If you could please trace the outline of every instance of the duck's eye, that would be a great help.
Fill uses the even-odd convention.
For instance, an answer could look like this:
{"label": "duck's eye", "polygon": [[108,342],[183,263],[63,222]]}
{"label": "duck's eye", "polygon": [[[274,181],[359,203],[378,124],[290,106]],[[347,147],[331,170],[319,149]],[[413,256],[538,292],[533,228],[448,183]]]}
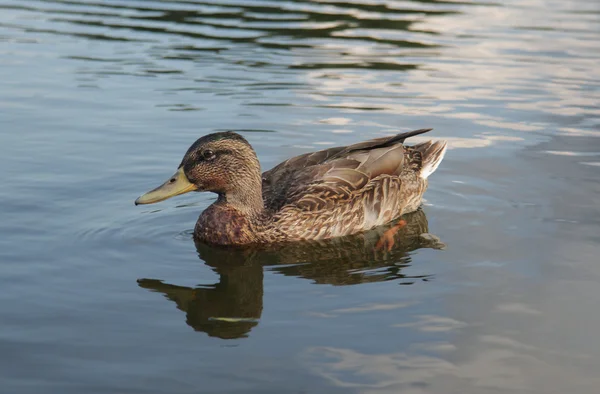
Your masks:
{"label": "duck's eye", "polygon": [[211,160],[215,158],[216,157],[215,153],[211,150],[206,150],[202,152],[202,156],[204,160]]}

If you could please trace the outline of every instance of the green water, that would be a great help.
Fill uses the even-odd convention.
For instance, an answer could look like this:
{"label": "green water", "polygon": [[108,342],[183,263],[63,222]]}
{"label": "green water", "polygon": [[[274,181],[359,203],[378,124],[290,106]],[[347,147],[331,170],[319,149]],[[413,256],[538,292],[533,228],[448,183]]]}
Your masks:
{"label": "green water", "polygon": [[[600,386],[600,312],[600,4],[593,1],[274,1],[1,0],[0,9],[0,391],[8,393],[441,393],[479,394],[496,393],[597,393]],[[431,177],[423,210],[411,216],[392,253],[374,250],[377,232],[312,246],[294,245],[272,251],[225,251],[194,244],[191,233],[198,214],[214,200],[214,195],[193,193],[150,206],[134,207],[133,199],[171,176],[188,146],[201,135],[220,130],[237,130],[253,144],[265,170],[296,154],[423,127],[435,128],[427,137],[448,139],[450,148],[440,168]]]}

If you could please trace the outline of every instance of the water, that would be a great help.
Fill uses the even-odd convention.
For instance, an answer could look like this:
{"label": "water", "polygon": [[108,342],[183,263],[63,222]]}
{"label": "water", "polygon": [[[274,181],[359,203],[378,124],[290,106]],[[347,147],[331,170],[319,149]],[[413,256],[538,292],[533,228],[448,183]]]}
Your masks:
{"label": "water", "polygon": [[[0,386],[8,393],[597,393],[599,385],[600,275],[600,4],[592,1],[313,1],[57,1],[3,0],[0,4],[0,200]],[[199,136],[218,130],[239,130],[254,146],[265,170],[298,153],[424,127],[435,128],[427,137],[449,139],[451,149],[431,181],[423,211],[411,216],[397,248],[388,254],[372,250],[377,233],[311,247],[296,246],[265,252],[226,252],[193,243],[191,233],[197,216],[215,197],[194,193],[148,207],[133,207],[134,199],[172,174],[188,146]]]}

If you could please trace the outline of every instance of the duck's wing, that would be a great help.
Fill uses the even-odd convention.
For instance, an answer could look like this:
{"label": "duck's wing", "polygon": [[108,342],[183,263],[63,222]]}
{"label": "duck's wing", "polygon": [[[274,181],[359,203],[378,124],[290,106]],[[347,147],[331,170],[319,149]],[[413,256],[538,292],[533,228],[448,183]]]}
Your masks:
{"label": "duck's wing", "polygon": [[[267,209],[277,211],[285,205],[294,203],[311,210],[323,209],[329,204],[334,204],[342,200],[350,198],[350,194],[365,187],[372,180],[381,175],[399,176],[403,171],[414,171],[417,175],[423,166],[423,150],[403,147],[404,139],[424,133],[432,129],[421,129],[388,137],[379,138],[344,147],[338,147],[302,155],[289,159],[263,174],[263,195]],[[374,188],[380,193],[388,193],[384,188]],[[374,194],[373,199],[378,199]]]}
{"label": "duck's wing", "polygon": [[277,211],[290,200],[290,196],[295,193],[297,189],[311,183],[322,175],[328,169],[322,166],[327,160],[347,147],[336,147],[320,151],[305,154],[288,159],[270,170],[263,173],[262,178],[263,198],[266,208],[273,211]]}

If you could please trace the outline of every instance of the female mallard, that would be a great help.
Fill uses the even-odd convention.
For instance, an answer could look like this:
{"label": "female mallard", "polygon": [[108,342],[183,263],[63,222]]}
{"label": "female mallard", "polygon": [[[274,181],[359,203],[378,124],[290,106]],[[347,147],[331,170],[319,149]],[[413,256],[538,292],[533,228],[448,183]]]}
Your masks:
{"label": "female mallard", "polygon": [[242,136],[233,132],[223,132],[207,135],[197,140],[187,151],[176,173],[164,184],[138,198],[134,204],[152,204],[189,191],[210,191],[218,194],[218,199],[201,214],[195,226],[194,235],[197,240],[214,244],[229,245],[254,244],[304,240],[318,240],[353,234],[382,225],[418,208],[427,185],[427,177],[435,171],[443,158],[446,148],[446,141],[430,141],[411,146],[403,146],[404,139],[432,130],[423,129],[387,137],[379,138],[345,147],[337,147],[294,157],[261,174],[259,161],[252,147]]}

